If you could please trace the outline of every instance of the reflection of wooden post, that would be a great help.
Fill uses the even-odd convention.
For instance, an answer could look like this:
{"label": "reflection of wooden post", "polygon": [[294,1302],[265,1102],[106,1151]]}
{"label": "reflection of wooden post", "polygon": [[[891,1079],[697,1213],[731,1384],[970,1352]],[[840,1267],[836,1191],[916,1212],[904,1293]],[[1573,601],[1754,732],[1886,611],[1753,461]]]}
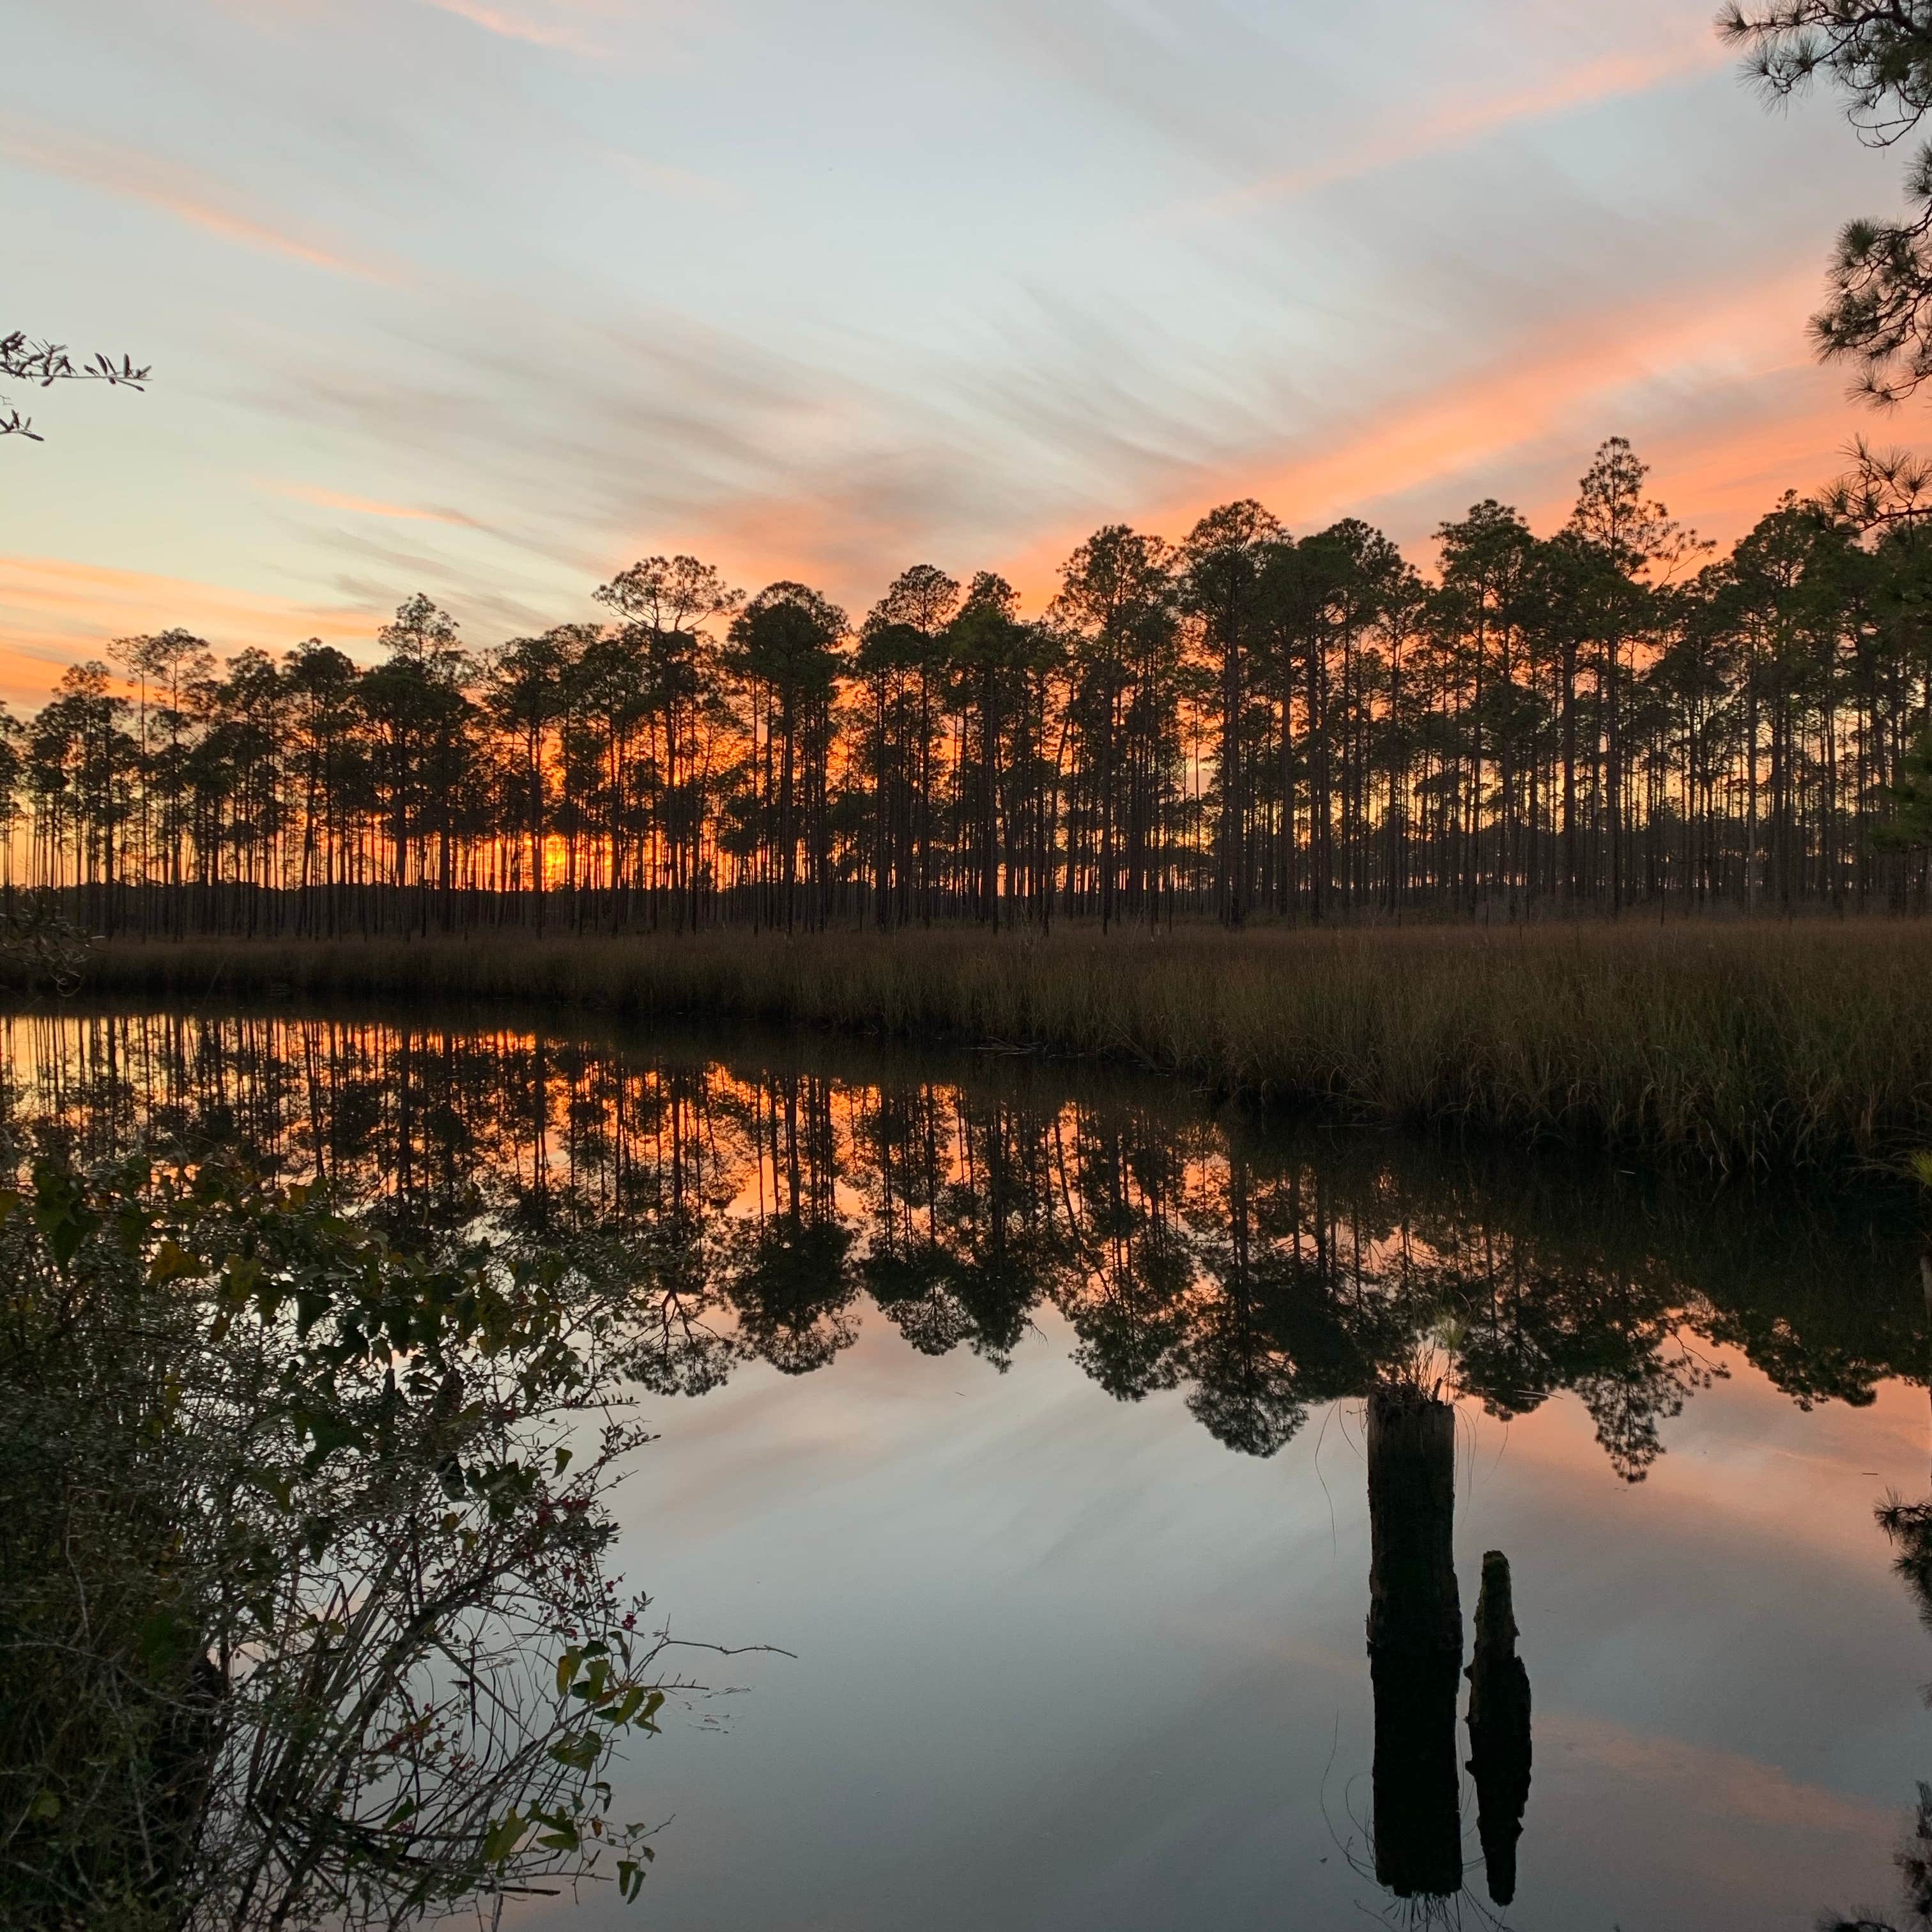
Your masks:
{"label": "reflection of wooden post", "polygon": [[1477,1612],[1468,1720],[1472,1745],[1471,1769],[1477,1785],[1479,1830],[1490,1898],[1500,1907],[1512,1903],[1516,1887],[1516,1852],[1531,1780],[1531,1693],[1526,1666],[1516,1654],[1510,1565],[1502,1552],[1486,1552]]}
{"label": "reflection of wooden post", "polygon": [[[1922,1249],[1919,1258],[1919,1269],[1928,1324],[1932,1324],[1932,1246]],[[1928,1376],[1928,1394],[1932,1396],[1932,1376]]]}
{"label": "reflection of wooden post", "polygon": [[1378,1387],[1368,1399],[1366,1441],[1372,1546],[1368,1636],[1375,1712],[1373,1786],[1375,1858],[1376,1880],[1400,1897],[1454,1894],[1462,1884],[1460,1798],[1455,1735],[1457,1683],[1463,1634],[1453,1556],[1454,1422],[1452,1407],[1412,1386]]}

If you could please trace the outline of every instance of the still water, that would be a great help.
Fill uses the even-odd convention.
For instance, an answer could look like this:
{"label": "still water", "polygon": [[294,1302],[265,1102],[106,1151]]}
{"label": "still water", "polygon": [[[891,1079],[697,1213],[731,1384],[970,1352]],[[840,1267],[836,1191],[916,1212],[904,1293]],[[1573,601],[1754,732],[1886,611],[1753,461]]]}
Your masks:
{"label": "still water", "polygon": [[[656,1433],[620,1492],[620,1567],[682,1635],[791,1652],[734,1658],[630,1758],[618,1808],[664,1825],[640,1904],[601,1893],[506,1908],[505,1923],[711,1928],[1301,1928],[1373,1921],[1563,1928],[1804,1928],[1826,1912],[1908,1922],[1895,1862],[1932,1760],[1932,1634],[1875,1505],[1932,1491],[1927,1312],[1906,1206],[1849,1186],[1799,1198],[1648,1184],[1610,1166],[1496,1156],[1213,1111],[1174,1088],[1012,1059],[926,1060],[774,1037],[554,1034],[487,1020],[124,1013],[16,1016],[2,1023],[18,1104],[102,1153],[136,1142],[232,1141],[394,1222],[545,1247],[627,1292],[627,1370],[638,1414]],[[1392,1381],[1453,1398],[1453,1562],[1469,1630],[1486,1550],[1507,1555],[1532,1707],[1528,1760],[1478,1790],[1463,1684],[1420,1743],[1405,1685],[1372,1678],[1364,1642],[1372,1554],[1364,1403]],[[1398,1788],[1418,1753],[1450,1780],[1447,1882],[1442,1823]]]}

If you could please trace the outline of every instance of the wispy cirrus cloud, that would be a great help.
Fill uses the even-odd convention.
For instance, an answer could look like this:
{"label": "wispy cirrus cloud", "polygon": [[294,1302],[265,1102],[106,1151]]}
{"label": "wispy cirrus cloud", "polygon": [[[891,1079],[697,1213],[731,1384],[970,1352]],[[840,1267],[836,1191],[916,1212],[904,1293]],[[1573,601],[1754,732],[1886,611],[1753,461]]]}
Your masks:
{"label": "wispy cirrus cloud", "polygon": [[430,521],[475,529],[488,527],[467,514],[450,508],[398,504],[314,486],[278,482],[268,486],[278,494],[321,507],[388,519]]}
{"label": "wispy cirrus cloud", "polygon": [[1503,468],[1513,454],[1544,439],[1594,422],[1609,434],[1647,388],[1704,385],[1719,376],[1804,366],[1797,322],[1815,286],[1815,271],[1780,266],[1732,286],[1654,291],[1622,310],[1582,320],[1567,316],[1504,346],[1479,369],[1461,370],[1370,412],[1313,454],[1265,466],[1262,478],[1283,514],[1296,519],[1338,513],[1400,488],[1411,489],[1480,467]]}
{"label": "wispy cirrus cloud", "polygon": [[1420,116],[1382,128],[1366,137],[1297,166],[1270,172],[1192,206],[1211,212],[1234,212],[1257,204],[1290,199],[1471,146],[1501,130],[1552,118],[1624,97],[1634,96],[1722,68],[1736,58],[1710,32],[1665,47],[1600,55],[1515,88],[1466,94]]}
{"label": "wispy cirrus cloud", "polygon": [[278,255],[332,273],[386,283],[399,279],[395,271],[336,244],[262,218],[242,205],[230,190],[189,167],[153,154],[30,123],[16,116],[0,116],[0,159],[122,199],[150,206],[181,222],[257,251]]}
{"label": "wispy cirrus cloud", "polygon": [[731,184],[693,170],[666,163],[649,160],[622,149],[607,146],[598,148],[600,158],[614,164],[632,181],[655,192],[679,200],[691,200],[723,205],[741,203],[745,198],[741,190]]}
{"label": "wispy cirrus cloud", "polygon": [[460,18],[496,36],[558,51],[588,56],[603,50],[585,34],[575,15],[583,10],[554,4],[536,9],[488,4],[483,0],[422,0],[422,4]]}
{"label": "wispy cirrus cloud", "polygon": [[[1512,334],[1478,361],[1468,360],[1363,410],[1312,412],[1292,427],[1227,440],[1132,452],[1138,472],[1133,496],[1094,508],[1178,536],[1213,504],[1254,495],[1300,530],[1350,514],[1385,518],[1407,542],[1463,507],[1455,493],[1516,490],[1532,478],[1566,490],[1603,435],[1636,434],[1670,488],[1673,507],[1720,534],[1739,534],[1787,484],[1804,488],[1825,482],[1856,418],[1821,392],[1832,380],[1808,368],[1798,326],[1816,282],[1814,270],[1786,263],[1729,280],[1652,290],[1615,310],[1559,316]],[[998,566],[1032,600],[1050,595],[1059,566],[1090,526],[1060,520]],[[1567,514],[1568,504],[1536,490],[1522,506],[1542,528]],[[1691,409],[1689,399],[1722,398],[1728,406]],[[1106,412],[1107,426],[1130,421],[1118,406]]]}
{"label": "wispy cirrus cloud", "polygon": [[[508,560],[505,552],[522,553],[580,573],[596,568],[599,559],[580,543],[510,519],[494,521],[448,506],[395,502],[325,488],[292,482],[264,481],[257,486],[280,496],[376,523],[428,524],[458,530],[504,548],[489,554],[499,569]],[[463,595],[472,602],[491,596],[486,580],[478,578],[475,559],[460,566],[452,556],[427,557],[420,550],[399,549],[391,542],[353,524],[316,532],[319,541],[333,554],[378,562],[400,572],[393,584],[412,583],[426,569],[439,581],[458,581],[464,586]],[[519,626],[530,622],[532,606],[512,599]],[[360,598],[364,590],[358,584],[352,593]]]}

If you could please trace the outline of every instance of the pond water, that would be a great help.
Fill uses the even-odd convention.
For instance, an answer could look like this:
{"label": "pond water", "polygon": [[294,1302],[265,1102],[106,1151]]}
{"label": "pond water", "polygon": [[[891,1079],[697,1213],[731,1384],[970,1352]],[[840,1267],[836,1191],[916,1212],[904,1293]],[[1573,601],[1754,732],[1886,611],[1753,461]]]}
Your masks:
{"label": "pond water", "polygon": [[[1932,1490],[1928,1324],[1908,1204],[1847,1186],[1798,1198],[1647,1182],[1608,1165],[1469,1151],[1211,1110],[1177,1088],[1012,1058],[924,1060],[808,1040],[548,1033],[513,1019],[117,1013],[17,1015],[2,1023],[19,1108],[63,1123],[87,1149],[225,1138],[417,1230],[465,1228],[555,1252],[627,1292],[626,1375],[652,1442],[619,1491],[619,1567],[683,1636],[790,1652],[730,1658],[628,1760],[618,1809],[664,1822],[642,1900],[520,1901],[504,1922],[665,1928],[1294,1928],[1372,1920],[1570,1928],[1799,1928],[1856,1907],[1906,1924],[1896,1862],[1932,1753],[1917,1546],[1875,1520],[1875,1506]],[[1507,1555],[1531,1706],[1528,1759],[1476,1776],[1462,1677],[1453,1707],[1370,1666],[1367,1398],[1393,1382],[1454,1400],[1452,1559],[1470,1634],[1486,1550]]]}

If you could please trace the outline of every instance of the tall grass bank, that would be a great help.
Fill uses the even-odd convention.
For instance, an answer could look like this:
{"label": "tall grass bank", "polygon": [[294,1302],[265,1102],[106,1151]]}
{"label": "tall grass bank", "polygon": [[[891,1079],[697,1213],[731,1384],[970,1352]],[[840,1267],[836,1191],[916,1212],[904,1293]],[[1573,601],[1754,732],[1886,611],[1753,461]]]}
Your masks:
{"label": "tall grass bank", "polygon": [[122,942],[98,950],[87,975],[91,991],[202,1000],[342,997],[525,1001],[540,1012],[588,1006],[634,1016],[746,1018],[1010,1050],[1106,1057],[1261,1102],[1316,1106],[1357,1120],[1478,1130],[1520,1142],[1605,1146],[1660,1162],[1738,1172],[1892,1161],[1932,1133],[1932,932],[1913,922],[1611,926],[1058,935],[1049,939],[951,932],[607,938]]}

